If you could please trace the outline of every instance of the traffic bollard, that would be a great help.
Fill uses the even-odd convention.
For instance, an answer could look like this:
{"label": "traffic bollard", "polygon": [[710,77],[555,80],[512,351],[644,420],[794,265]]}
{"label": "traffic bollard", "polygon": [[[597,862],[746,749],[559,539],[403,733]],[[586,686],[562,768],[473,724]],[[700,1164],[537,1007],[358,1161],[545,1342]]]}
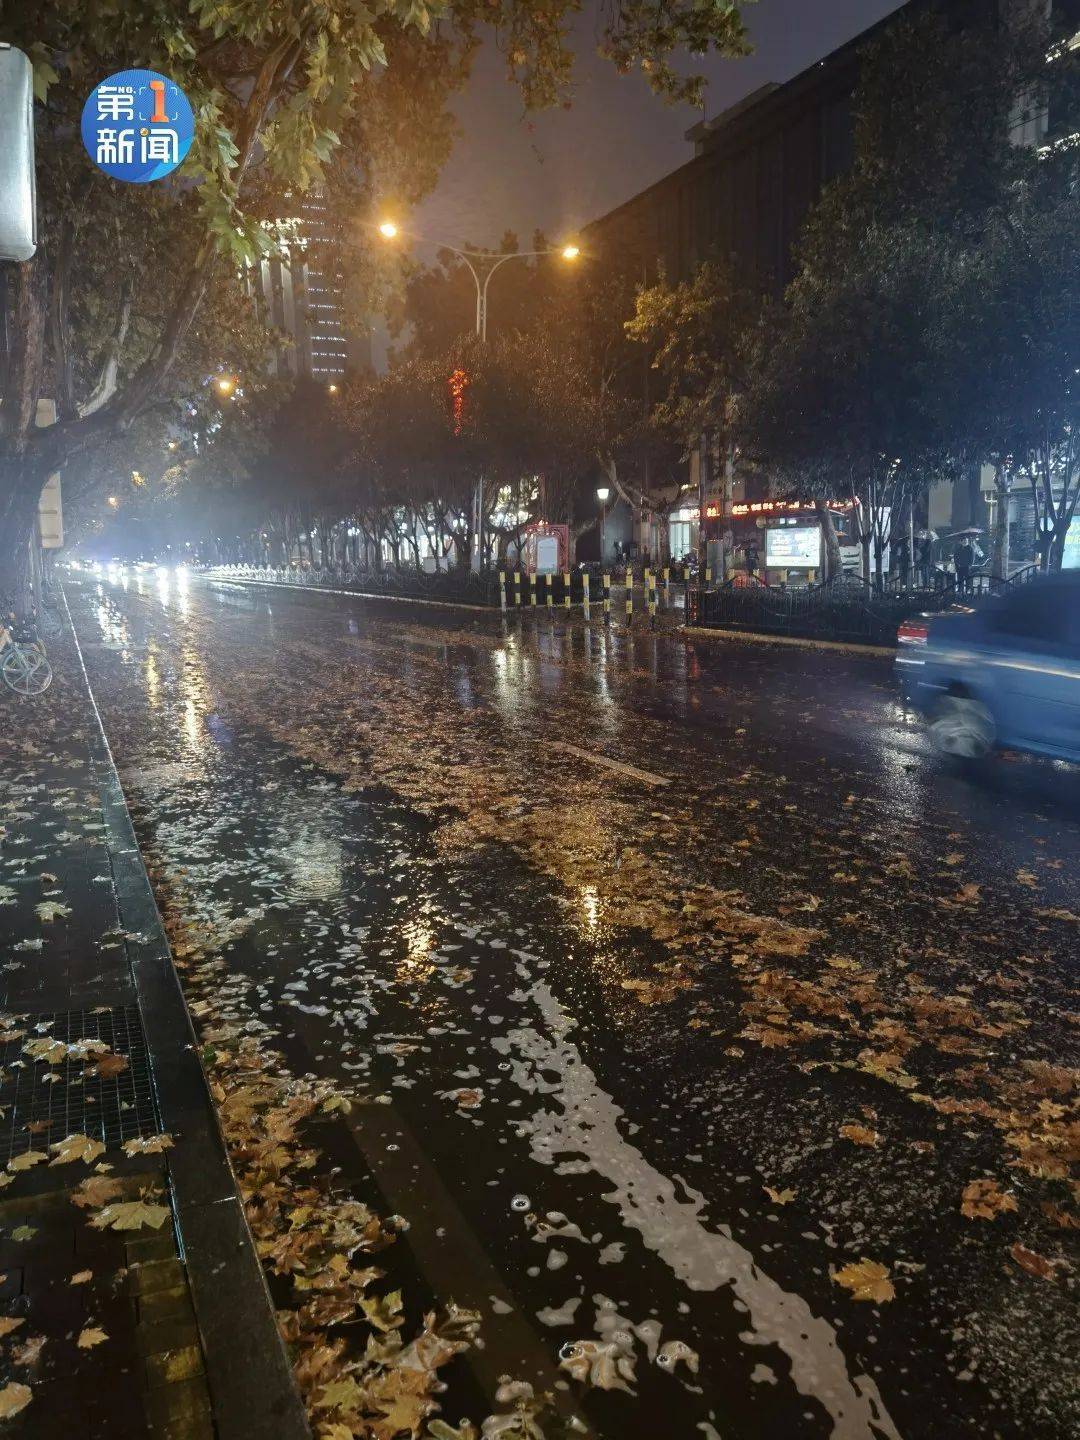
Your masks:
{"label": "traffic bollard", "polygon": [[553,577],[551,571],[546,574],[546,603],[548,611],[551,612],[553,608]]}
{"label": "traffic bollard", "polygon": [[522,602],[521,599],[521,574],[520,569],[514,571],[514,603],[516,608],[520,610]]}
{"label": "traffic bollard", "polygon": [[563,573],[564,597],[564,605],[566,610],[569,611],[571,607],[571,577],[569,573]]}
{"label": "traffic bollard", "polygon": [[633,578],[632,571],[628,568],[625,574],[625,604],[627,625],[632,625],[633,609]]}
{"label": "traffic bollard", "polygon": [[591,618],[590,605],[590,578],[587,571],[583,573],[583,612],[586,623],[589,623]]}
{"label": "traffic bollard", "polygon": [[531,605],[534,609],[538,603],[538,575],[534,571],[530,577],[530,582]]}
{"label": "traffic bollard", "polygon": [[671,572],[670,567],[665,567],[663,573],[665,596],[665,604],[670,606],[670,594]]}
{"label": "traffic bollard", "polygon": [[605,626],[610,624],[610,617],[611,601],[610,597],[611,583],[611,578],[609,574],[603,574],[602,579],[603,609]]}
{"label": "traffic bollard", "polygon": [[501,611],[505,613],[506,607],[506,578],[505,573],[501,569],[498,573],[499,583],[500,607]]}

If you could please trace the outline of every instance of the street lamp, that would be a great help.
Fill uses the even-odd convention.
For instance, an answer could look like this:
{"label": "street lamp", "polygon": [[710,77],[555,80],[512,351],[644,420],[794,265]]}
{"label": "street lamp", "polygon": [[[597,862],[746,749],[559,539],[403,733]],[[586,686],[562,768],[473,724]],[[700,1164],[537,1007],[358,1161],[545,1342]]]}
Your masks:
{"label": "street lamp", "polygon": [[335,383],[330,383],[328,386],[328,392],[332,395],[338,393],[339,386]]}
{"label": "street lamp", "polygon": [[236,387],[236,380],[232,377],[224,375],[218,377],[215,383],[219,394],[227,398],[232,395]]}
{"label": "street lamp", "polygon": [[600,562],[602,567],[604,562],[605,537],[606,509],[607,502],[610,496],[610,488],[606,486],[599,486],[596,490],[597,497],[601,504],[600,537]]}
{"label": "street lamp", "polygon": [[115,496],[109,496],[107,502],[111,508],[116,509],[119,504],[119,499]]}
{"label": "street lamp", "polygon": [[470,271],[476,287],[476,334],[484,342],[487,337],[487,295],[491,277],[502,265],[511,260],[532,258],[547,255],[557,255],[567,262],[572,262],[580,257],[580,248],[574,243],[539,250],[508,252],[464,249],[439,239],[414,232],[403,232],[393,221],[385,220],[376,226],[379,234],[386,240],[393,240],[403,233],[415,240],[451,251],[464,261]]}

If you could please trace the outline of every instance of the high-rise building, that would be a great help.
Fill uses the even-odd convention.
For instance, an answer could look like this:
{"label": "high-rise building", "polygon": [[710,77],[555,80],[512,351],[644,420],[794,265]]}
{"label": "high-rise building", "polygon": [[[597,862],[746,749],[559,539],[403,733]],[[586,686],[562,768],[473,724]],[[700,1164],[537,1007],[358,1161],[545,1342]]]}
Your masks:
{"label": "high-rise building", "polygon": [[317,191],[302,200],[295,216],[279,222],[281,254],[261,260],[251,271],[250,286],[260,319],[289,338],[276,349],[270,360],[271,373],[334,383],[351,371],[371,366],[371,331],[347,323],[341,256],[325,200]]}

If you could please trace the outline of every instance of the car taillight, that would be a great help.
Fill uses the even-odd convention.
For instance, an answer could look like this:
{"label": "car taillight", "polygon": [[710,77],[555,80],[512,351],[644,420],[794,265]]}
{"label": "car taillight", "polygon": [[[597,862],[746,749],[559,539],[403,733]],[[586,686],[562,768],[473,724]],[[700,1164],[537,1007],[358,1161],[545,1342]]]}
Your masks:
{"label": "car taillight", "polygon": [[897,641],[899,645],[926,645],[928,637],[928,623],[923,619],[903,621],[898,630]]}

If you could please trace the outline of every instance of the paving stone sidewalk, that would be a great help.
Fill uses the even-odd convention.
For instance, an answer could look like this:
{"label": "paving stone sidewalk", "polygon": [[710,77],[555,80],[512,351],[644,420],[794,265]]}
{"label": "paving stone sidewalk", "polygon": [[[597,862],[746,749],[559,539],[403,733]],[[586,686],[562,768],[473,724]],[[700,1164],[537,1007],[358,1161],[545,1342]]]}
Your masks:
{"label": "paving stone sidewalk", "polygon": [[[0,1435],[52,1438],[203,1437],[286,1440],[309,1435],[223,1146],[171,958],[73,636],[68,629],[49,649],[57,679],[45,696],[27,700],[0,686]],[[86,1136],[85,1159],[67,1160],[61,1141]],[[111,1216],[132,1228],[102,1227]]]}

